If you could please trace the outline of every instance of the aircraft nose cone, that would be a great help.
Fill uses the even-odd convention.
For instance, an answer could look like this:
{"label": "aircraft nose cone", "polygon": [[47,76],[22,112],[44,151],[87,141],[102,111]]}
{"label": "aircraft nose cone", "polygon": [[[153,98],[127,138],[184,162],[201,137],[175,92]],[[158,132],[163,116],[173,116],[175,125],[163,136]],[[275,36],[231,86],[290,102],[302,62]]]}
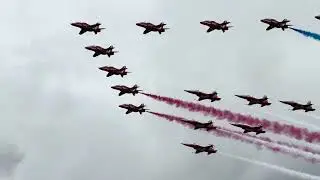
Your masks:
{"label": "aircraft nose cone", "polygon": [[320,20],[320,15],[316,16],[315,17],[315,18]]}
{"label": "aircraft nose cone", "polygon": [[260,19],[261,22],[266,23],[266,19],[262,19],[261,21]]}
{"label": "aircraft nose cone", "polygon": [[204,25],[205,23],[205,21],[201,21],[200,24]]}
{"label": "aircraft nose cone", "polygon": [[137,26],[142,26],[142,23],[138,22],[140,23],[136,23]]}

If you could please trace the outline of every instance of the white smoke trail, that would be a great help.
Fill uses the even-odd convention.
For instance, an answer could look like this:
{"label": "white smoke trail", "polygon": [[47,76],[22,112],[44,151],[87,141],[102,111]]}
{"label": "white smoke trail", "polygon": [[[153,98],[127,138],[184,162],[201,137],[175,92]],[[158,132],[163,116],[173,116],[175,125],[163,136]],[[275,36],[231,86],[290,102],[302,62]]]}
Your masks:
{"label": "white smoke trail", "polygon": [[224,156],[242,161],[244,161],[250,163],[268,168],[294,177],[298,177],[303,179],[312,180],[320,180],[320,177],[318,176],[313,175],[297,171],[283,167],[258,161],[242,157],[241,157],[234,155],[220,152],[219,154],[223,155]]}
{"label": "white smoke trail", "polygon": [[305,126],[309,126],[307,127],[315,129],[317,130],[320,130],[320,127],[316,125],[308,123],[302,120],[301,121],[297,120],[294,119],[286,116],[273,114],[274,113],[259,111],[262,113],[270,116],[277,117],[281,119],[290,123],[297,124]]}

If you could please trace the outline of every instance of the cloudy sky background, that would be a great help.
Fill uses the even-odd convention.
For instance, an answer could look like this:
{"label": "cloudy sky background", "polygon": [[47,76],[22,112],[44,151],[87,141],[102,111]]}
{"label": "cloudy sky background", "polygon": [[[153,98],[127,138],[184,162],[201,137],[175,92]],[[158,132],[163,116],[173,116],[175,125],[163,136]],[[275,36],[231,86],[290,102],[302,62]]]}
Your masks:
{"label": "cloudy sky background", "polygon": [[[121,103],[145,104],[154,111],[179,115],[204,121],[210,118],[170,107],[139,95],[135,97],[129,95],[120,97],[109,87],[116,84],[131,85],[138,84],[144,91],[193,100],[194,96],[184,93],[183,89],[197,89],[205,91],[217,90],[223,100],[216,103],[218,107],[274,119],[292,119],[320,126],[320,112],[311,112],[312,116],[297,112],[290,112],[288,107],[277,102],[279,100],[295,100],[301,102],[312,101],[319,110],[320,102],[318,94],[320,89],[319,78],[319,42],[304,37],[292,31],[273,30],[266,33],[266,25],[259,21],[263,18],[289,19],[298,27],[320,33],[320,22],[313,17],[319,13],[320,2],[315,0],[301,1],[282,0],[239,1],[205,0],[193,1],[119,0],[115,1],[85,0],[61,0],[51,1],[29,0],[11,0],[0,7],[0,19],[4,27],[0,29],[1,45],[2,50],[0,56],[1,112],[0,140],[4,143],[16,144],[25,156],[13,175],[16,180],[59,180],[116,179],[122,180],[133,179],[175,180],[208,179],[215,178],[229,180],[236,178],[240,180],[249,179],[295,179],[284,174],[254,165],[217,155],[208,156],[192,154],[193,150],[180,146],[181,142],[205,144],[214,143],[220,151],[274,164],[320,176],[318,164],[314,165],[265,150],[259,151],[253,146],[226,139],[217,138],[204,132],[190,130],[179,125],[170,123],[147,114],[142,115],[136,114],[125,115],[123,109],[116,108]],[[233,94],[250,94],[254,96],[268,95],[274,104],[263,109],[245,106],[246,102],[235,98]],[[82,36],[78,35],[79,29],[69,26],[74,21],[100,22],[108,29],[95,36],[89,33]],[[231,21],[234,28],[224,34],[220,32],[205,33],[206,29],[198,23],[203,20]],[[143,30],[134,24],[139,21],[166,22],[170,30],[161,35],[154,33],[143,35]],[[104,46],[114,45],[120,52],[110,58],[104,57],[92,58],[92,52],[85,50],[85,46],[94,44]],[[97,68],[105,65],[120,67],[126,65],[132,73],[124,78],[116,77],[108,78]]]}

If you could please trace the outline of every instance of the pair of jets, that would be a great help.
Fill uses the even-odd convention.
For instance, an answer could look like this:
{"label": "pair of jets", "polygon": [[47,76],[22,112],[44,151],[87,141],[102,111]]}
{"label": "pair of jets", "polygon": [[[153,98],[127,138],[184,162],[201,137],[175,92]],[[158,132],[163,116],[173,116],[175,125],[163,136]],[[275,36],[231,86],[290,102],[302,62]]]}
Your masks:
{"label": "pair of jets", "polygon": [[[100,23],[96,23],[91,25],[87,23],[83,22],[74,22],[76,23],[71,23],[72,26],[77,27],[81,29],[79,33],[81,35],[87,32],[93,32],[96,34],[100,32],[106,28],[101,28],[100,25],[101,25]],[[100,46],[94,45],[90,46],[85,47],[85,49],[86,49],[94,52],[93,57],[96,57],[100,55],[108,55],[108,57],[110,57],[119,51],[114,51],[114,46],[112,46],[112,45],[107,48],[104,48]]]}
{"label": "pair of jets", "polygon": [[[192,120],[181,120],[184,124],[188,124],[192,126],[193,126],[194,130],[201,129],[205,129],[207,131],[214,130],[218,128],[213,125],[213,121],[211,120],[207,122],[204,123]],[[265,132],[266,131],[262,130],[262,126],[250,126],[242,124],[230,124],[232,125],[243,129],[244,131],[243,133],[255,132],[256,134],[257,135]]]}
{"label": "pair of jets", "polygon": [[[264,19],[260,20],[261,22],[269,25],[266,29],[266,31],[268,31],[275,28],[281,28],[283,31],[288,28],[293,25],[286,24],[290,22],[289,20],[285,19],[284,19],[281,21],[279,21],[275,19],[269,18]],[[230,30],[228,29],[234,26],[229,26],[227,25],[231,23],[227,21],[222,21],[224,22],[220,23],[213,21],[205,20],[207,21],[203,21],[199,23],[203,25],[210,27],[207,29],[207,33],[208,33],[214,30],[220,30],[224,33],[225,31]],[[319,17],[320,19],[320,16]]]}
{"label": "pair of jets", "polygon": [[[181,120],[184,124],[188,124],[192,126],[193,126],[194,130],[201,129],[205,129],[207,131],[214,130],[218,128],[213,125],[213,121],[211,120],[207,122],[204,123],[192,120]],[[262,130],[262,126],[250,126],[242,124],[230,124],[232,125],[243,129],[244,131],[243,133],[255,132],[256,134],[257,135],[265,132],[266,131]]]}
{"label": "pair of jets", "polygon": [[[197,144],[194,144],[180,143],[185,146],[190,147],[196,150],[194,153],[196,154],[204,152],[206,152],[208,156],[209,155],[213,153],[217,153],[218,152],[214,145],[210,144],[206,146],[202,146]],[[252,127],[246,125],[236,124],[231,124],[233,125],[245,129],[244,133],[251,132],[256,132],[256,134],[263,133],[265,133],[266,132],[262,130],[262,126]]]}
{"label": "pair of jets", "polygon": [[[100,28],[101,23],[90,24],[83,22],[76,22],[70,24],[73,26],[81,29],[79,33],[81,35],[87,32],[92,32],[96,34],[97,34],[103,30],[104,29],[106,28]],[[148,22],[140,22],[135,24],[137,25],[137,26],[145,28],[143,34],[146,34],[152,32],[157,32],[160,34],[164,32],[169,28],[164,27],[166,24],[162,22],[160,24],[156,25],[152,23]]]}
{"label": "pair of jets", "polygon": [[[278,101],[284,104],[292,106],[292,111],[301,110],[306,111],[304,112],[315,111],[315,110],[312,106],[313,104],[309,100],[306,104],[302,104],[294,101]],[[234,95],[240,98],[245,99],[250,102],[247,104],[250,105],[260,104],[261,106],[262,107],[271,105],[270,101],[269,103],[268,101],[268,97],[266,96],[261,97],[263,98],[256,98],[251,96],[243,95]]]}
{"label": "pair of jets", "polygon": [[[220,99],[222,98],[218,97],[218,93],[215,91],[211,93],[205,93],[198,90],[184,90],[184,91],[195,95],[198,96],[198,101],[201,101],[207,99],[211,101],[212,102],[222,100]],[[248,105],[251,106],[251,105],[260,104],[261,106],[262,107],[271,105],[272,104],[268,101],[268,97],[266,96],[261,97],[263,98],[257,98],[252,96],[246,95],[234,95],[238,97],[246,100],[249,101]],[[282,103],[289,105],[293,107],[293,111],[299,110],[303,110],[306,112],[311,111],[315,111],[315,110],[312,106],[313,104],[309,101],[305,104],[298,103],[293,101],[279,101]]]}

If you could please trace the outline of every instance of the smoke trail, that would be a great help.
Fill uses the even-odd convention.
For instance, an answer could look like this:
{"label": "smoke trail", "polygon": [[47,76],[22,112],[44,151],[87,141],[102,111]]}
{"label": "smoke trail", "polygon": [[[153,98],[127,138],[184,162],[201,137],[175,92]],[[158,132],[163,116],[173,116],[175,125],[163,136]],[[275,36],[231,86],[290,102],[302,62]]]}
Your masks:
{"label": "smoke trail", "polygon": [[281,115],[277,115],[269,112],[260,111],[261,113],[271,116],[277,117],[285,121],[292,123],[301,125],[306,126],[307,126],[316,130],[320,130],[320,127],[316,125],[308,123],[308,122],[296,120],[290,117]]}
{"label": "smoke trail", "polygon": [[234,155],[220,152],[219,154],[230,158],[239,160],[243,161],[257,165],[272,169],[286,174],[291,176],[298,177],[303,179],[312,180],[320,180],[320,177],[305,173],[289,169],[279,166],[258,161],[242,157],[241,157]]}
{"label": "smoke trail", "polygon": [[249,115],[244,115],[226,110],[220,110],[216,108],[203,105],[191,102],[189,102],[178,99],[150,94],[145,93],[141,93],[158,101],[166,103],[170,105],[174,105],[179,108],[183,108],[188,110],[192,112],[200,112],[205,115],[209,115],[216,118],[221,120],[225,119],[231,122],[238,123],[242,123],[254,126],[262,125],[264,129],[269,130],[274,133],[279,134],[285,135],[289,137],[294,138],[298,140],[303,140],[307,142],[314,143],[320,143],[320,132],[311,132],[307,129],[298,127],[292,125],[282,124],[276,121],[268,121],[270,120],[256,118]]}
{"label": "smoke trail", "polygon": [[[264,147],[274,152],[279,153],[286,154],[290,155],[295,158],[302,158],[307,161],[313,163],[320,163],[320,159],[307,157],[302,154],[289,151],[286,149],[279,146],[272,146],[271,143],[267,143],[259,141],[257,141],[252,138],[246,138],[245,136],[235,133],[230,132],[230,130],[227,130],[227,131],[222,128],[218,127],[218,129],[212,130],[209,131],[213,133],[217,136],[222,137],[229,138],[247,143],[256,145],[257,149],[262,149],[260,148]],[[184,118],[155,112],[151,112],[149,111],[148,113],[152,114],[158,117],[163,118],[170,121],[179,123],[180,124],[190,128],[190,127],[193,128],[193,126],[184,122],[185,121],[191,121],[189,120]]]}
{"label": "smoke trail", "polygon": [[308,31],[295,28],[289,28],[307,37],[310,37],[318,41],[320,41],[320,34],[315,33]]}
{"label": "smoke trail", "polygon": [[240,132],[234,131],[221,127],[218,128],[231,133],[236,133],[240,135],[246,136],[252,138],[258,139],[269,143],[272,143],[284,146],[295,149],[309,153],[316,155],[320,155],[320,150],[314,149],[310,147],[306,146],[299,145],[277,140],[275,141],[267,137],[261,137],[255,136],[248,134],[244,134]]}

